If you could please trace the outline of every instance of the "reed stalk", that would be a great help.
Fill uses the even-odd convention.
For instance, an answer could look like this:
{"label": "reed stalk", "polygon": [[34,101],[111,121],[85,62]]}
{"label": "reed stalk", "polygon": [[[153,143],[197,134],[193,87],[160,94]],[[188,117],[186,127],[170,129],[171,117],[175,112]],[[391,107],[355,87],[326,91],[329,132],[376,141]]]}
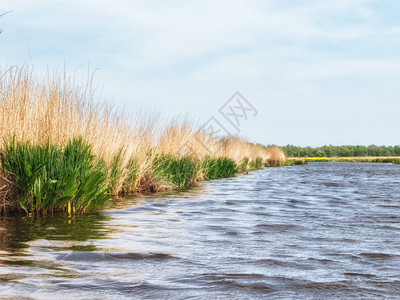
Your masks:
{"label": "reed stalk", "polygon": [[[94,94],[89,85],[80,86],[62,73],[40,78],[28,67],[15,67],[1,73],[0,80],[0,137],[5,143],[0,143],[1,173],[5,180],[12,182],[20,208],[29,213],[62,210],[72,213],[85,210],[102,203],[112,195],[119,195],[163,191],[173,188],[187,188],[199,180],[220,178],[232,176],[236,173],[262,168],[268,162],[280,162],[286,159],[280,148],[269,148],[251,143],[238,137],[230,137],[218,138],[206,133],[193,123],[185,119],[175,119],[165,126],[160,126],[156,114],[143,114],[139,117],[132,118],[118,112],[109,105],[101,104],[94,101]],[[99,195],[91,190],[96,185]],[[4,203],[0,194],[0,206]]]}

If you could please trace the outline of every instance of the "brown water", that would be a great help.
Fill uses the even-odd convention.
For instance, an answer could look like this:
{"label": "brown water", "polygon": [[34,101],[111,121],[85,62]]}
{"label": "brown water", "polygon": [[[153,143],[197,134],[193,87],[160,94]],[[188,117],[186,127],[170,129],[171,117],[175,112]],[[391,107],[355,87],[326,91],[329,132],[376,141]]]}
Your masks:
{"label": "brown water", "polygon": [[205,182],[187,192],[162,198],[125,199],[113,202],[104,212],[70,218],[49,218],[45,220],[9,219],[0,221],[0,297],[63,299],[206,299],[314,298],[318,299],[347,298],[400,298],[400,166],[385,164],[312,163],[306,166],[271,168],[224,180]]}

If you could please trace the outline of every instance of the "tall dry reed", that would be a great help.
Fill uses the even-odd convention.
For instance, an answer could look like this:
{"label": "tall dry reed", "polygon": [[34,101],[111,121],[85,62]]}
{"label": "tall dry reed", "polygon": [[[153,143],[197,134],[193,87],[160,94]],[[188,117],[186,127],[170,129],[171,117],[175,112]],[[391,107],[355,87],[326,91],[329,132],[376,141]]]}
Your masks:
{"label": "tall dry reed", "polygon": [[132,119],[118,112],[108,105],[98,105],[93,100],[93,94],[90,86],[80,86],[63,74],[48,75],[42,80],[28,67],[15,67],[0,73],[0,139],[7,140],[14,137],[17,141],[54,144],[64,146],[73,138],[79,136],[92,146],[93,155],[104,160],[110,171],[110,186],[113,194],[152,190],[156,191],[165,188],[165,182],[154,174],[154,162],[160,155],[195,156],[201,160],[208,156],[229,158],[238,163],[246,156],[250,161],[260,158],[265,161],[273,157],[283,158],[284,154],[278,149],[268,149],[253,144],[236,137],[219,139],[206,133],[187,120],[175,120],[163,128],[160,128],[156,116],[151,114]]}

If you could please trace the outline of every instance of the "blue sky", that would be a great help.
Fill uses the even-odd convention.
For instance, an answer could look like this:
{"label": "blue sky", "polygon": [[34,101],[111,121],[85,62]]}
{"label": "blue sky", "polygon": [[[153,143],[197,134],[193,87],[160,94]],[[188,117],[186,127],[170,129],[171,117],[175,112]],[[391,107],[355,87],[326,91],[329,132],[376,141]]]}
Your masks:
{"label": "blue sky", "polygon": [[7,66],[33,63],[37,71],[66,68],[71,76],[83,77],[89,67],[95,71],[94,82],[103,92],[101,99],[111,100],[131,114],[141,109],[160,111],[165,118],[185,114],[202,123],[214,116],[232,133],[236,133],[218,113],[218,109],[238,90],[258,111],[258,115],[240,123],[240,134],[251,140],[263,143],[307,145],[340,144],[400,144],[400,17],[400,1],[391,0],[295,1],[284,0],[276,1],[122,1],[15,1],[3,0],[0,5],[0,12],[14,11],[0,18],[0,27],[4,30],[0,37],[0,67],[4,70]]}

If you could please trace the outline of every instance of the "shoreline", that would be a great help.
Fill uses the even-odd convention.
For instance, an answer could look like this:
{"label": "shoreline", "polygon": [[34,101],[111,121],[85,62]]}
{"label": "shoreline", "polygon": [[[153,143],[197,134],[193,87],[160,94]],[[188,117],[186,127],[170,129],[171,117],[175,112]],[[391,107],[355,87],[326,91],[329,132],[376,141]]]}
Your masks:
{"label": "shoreline", "polygon": [[356,163],[385,163],[400,164],[400,156],[361,156],[359,157],[288,157],[286,162],[290,165],[299,165],[306,164],[309,162],[333,162]]}
{"label": "shoreline", "polygon": [[102,205],[113,196],[133,195],[183,189],[193,186],[197,181],[230,177],[239,172],[246,172],[264,167],[281,165],[287,158],[280,148],[272,146],[268,147],[250,142],[239,136],[219,136],[187,118],[175,118],[167,123],[162,122],[156,113],[139,113],[129,116],[107,104],[94,100],[94,91],[77,84],[63,72],[39,78],[28,66],[11,68],[0,80],[0,93],[4,95],[0,113],[0,192],[0,214],[16,211],[24,215],[45,215],[63,211],[69,215],[89,210]]}
{"label": "shoreline", "polygon": [[[20,217],[24,215],[31,217],[44,217],[48,215],[53,216],[62,214],[71,216],[76,213],[80,213],[85,212],[93,208],[99,208],[114,198],[118,198],[126,196],[138,197],[191,190],[199,182],[229,178],[255,171],[271,167],[279,167],[284,165],[285,161],[265,160],[258,159],[255,161],[250,161],[245,158],[239,166],[232,159],[221,157],[216,159],[211,158],[201,161],[197,161],[198,166],[202,166],[202,175],[198,177],[199,168],[194,170],[189,174],[180,170],[174,169],[175,173],[170,173],[165,169],[161,170],[166,173],[159,173],[158,181],[165,184],[164,188],[154,190],[152,186],[145,190],[138,190],[128,193],[112,195],[109,191],[109,187],[105,187],[104,182],[100,182],[93,188],[102,190],[99,205],[89,206],[72,204],[73,196],[57,204],[59,206],[50,208],[45,206],[39,207],[31,211],[28,210],[26,203],[22,203],[19,195],[11,176],[5,176],[0,173],[0,218],[16,216]],[[223,163],[218,162],[228,162],[230,165],[227,171]],[[34,195],[36,202],[39,192],[35,191],[36,185],[34,188]],[[190,160],[190,157],[173,158],[173,160],[180,159]],[[185,183],[182,185],[182,173],[184,176]],[[67,186],[64,190],[69,188]]]}

